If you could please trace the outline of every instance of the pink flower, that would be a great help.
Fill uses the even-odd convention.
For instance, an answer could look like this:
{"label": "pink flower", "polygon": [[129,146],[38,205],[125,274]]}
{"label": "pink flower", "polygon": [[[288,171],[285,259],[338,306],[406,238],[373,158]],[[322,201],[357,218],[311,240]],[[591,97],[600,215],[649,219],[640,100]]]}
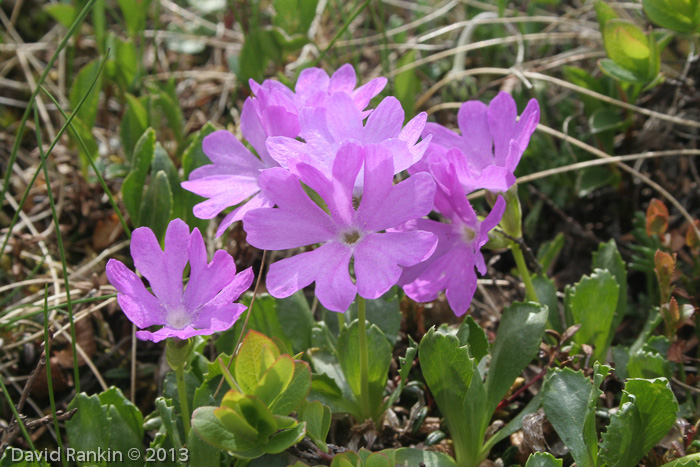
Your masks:
{"label": "pink flower", "polygon": [[319,68],[307,68],[300,73],[293,92],[281,83],[275,80],[265,80],[261,85],[253,80],[249,81],[251,89],[256,96],[261,96],[262,94],[275,95],[278,102],[285,101],[284,107],[291,112],[292,107],[299,111],[306,107],[325,107],[329,96],[335,93],[343,93],[349,95],[354,105],[359,111],[363,111],[374,97],[379,94],[386,85],[387,79],[383,77],[376,78],[356,89],[356,74],[351,64],[346,64],[337,69],[330,78],[326,72]]}
{"label": "pink flower", "polygon": [[[393,186],[394,167],[391,153],[381,145],[362,146],[354,142],[345,142],[340,148],[332,168],[332,179],[311,165],[301,163],[295,166],[299,177],[281,168],[267,170],[259,177],[263,192],[279,207],[258,209],[249,212],[243,220],[248,242],[259,249],[280,250],[322,243],[317,249],[284,259],[271,265],[267,277],[267,288],[274,297],[284,298],[316,281],[317,298],[328,309],[341,312],[346,310],[356,294],[369,299],[377,298],[394,286],[402,272],[401,266],[411,266],[427,258],[435,247],[436,240],[434,234],[422,231],[402,232],[384,232],[385,230],[429,213],[433,204],[435,185],[430,174],[419,174]],[[353,196],[353,188],[364,162],[364,189],[360,200]],[[328,212],[317,205],[302,188],[300,181],[315,191],[325,202]],[[354,259],[355,283],[350,274],[350,262]]]}
{"label": "pink flower", "polygon": [[477,286],[476,268],[483,275],[487,270],[480,248],[488,241],[488,232],[498,224],[505,210],[505,200],[499,196],[492,210],[484,220],[480,221],[466,197],[464,189],[461,185],[454,166],[443,162],[430,164],[430,168],[438,187],[435,199],[435,208],[449,220],[447,224],[427,219],[418,219],[409,222],[401,227],[402,231],[420,230],[434,233],[438,239],[437,247],[432,255],[421,263],[405,268],[399,282],[408,296],[417,302],[428,302],[436,299],[439,292],[445,291],[448,303],[457,316],[461,316],[467,311]]}
{"label": "pink flower", "polygon": [[[131,253],[135,266],[148,281],[154,294],[148,292],[141,279],[118,260],[110,259],[106,267],[106,273],[110,282],[117,290],[118,303],[128,318],[138,327],[142,329],[158,325],[164,327],[154,332],[142,330],[135,333],[139,339],[157,342],[170,337],[185,339],[198,335],[208,335],[229,329],[247,306],[233,303],[251,284],[253,275],[251,267],[237,275],[233,258],[223,250],[216,251],[212,262],[207,265],[207,253],[200,231],[195,228],[191,234],[185,221],[174,219],[168,226],[165,237],[165,251],[161,248],[153,232],[148,227],[140,227],[133,232],[131,243]],[[190,277],[187,287],[183,289],[183,273],[188,260],[190,265]]]}
{"label": "pink flower", "polygon": [[[369,116],[365,124],[363,114],[357,108],[349,95],[345,93],[335,93],[329,97],[326,106],[308,107],[301,111],[299,117],[302,141],[292,138],[281,136],[269,138],[267,144],[271,156],[282,166],[294,172],[296,162],[302,162],[315,167],[330,178],[337,151],[344,142],[352,140],[362,144],[380,144],[386,147],[392,155],[394,172],[398,173],[407,169],[421,159],[430,141],[429,137],[417,143],[426,122],[427,116],[424,112],[415,117],[404,126],[404,112],[398,100],[393,97],[386,97]],[[362,183],[362,177],[357,183]]]}
{"label": "pink flower", "polygon": [[539,121],[539,104],[532,98],[518,120],[515,100],[507,93],[501,92],[487,105],[478,101],[468,101],[461,106],[458,113],[458,123],[461,135],[435,123],[427,123],[423,132],[424,137],[432,135],[432,139],[424,159],[411,172],[428,171],[430,163],[442,160],[453,165],[460,181],[468,193],[478,189],[485,189],[496,192],[504,192],[515,183],[514,172]]}

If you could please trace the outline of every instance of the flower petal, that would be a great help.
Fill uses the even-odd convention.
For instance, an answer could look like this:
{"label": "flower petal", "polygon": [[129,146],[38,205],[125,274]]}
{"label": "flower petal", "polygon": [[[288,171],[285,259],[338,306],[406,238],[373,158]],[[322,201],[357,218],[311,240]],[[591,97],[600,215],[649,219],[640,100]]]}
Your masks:
{"label": "flower petal", "polygon": [[228,175],[211,176],[200,179],[182,182],[181,187],[198,195],[209,199],[197,204],[193,209],[195,216],[202,219],[211,219],[215,217],[222,211],[227,208],[238,204],[256,193],[260,190],[256,173],[256,177]]}
{"label": "flower petal", "polygon": [[236,222],[242,220],[246,213],[251,210],[261,208],[272,207],[275,205],[261,193],[258,193],[225,216],[217,229],[216,236],[217,238],[221,236],[227,228]]}
{"label": "flower petal", "polygon": [[353,138],[358,140],[362,139],[363,131],[362,120],[360,111],[356,108],[350,96],[344,93],[336,93],[330,96],[328,105],[325,110],[327,126],[333,141],[339,143],[345,139]]}
{"label": "flower petal", "polygon": [[211,300],[225,287],[232,282],[236,274],[236,266],[230,254],[223,250],[217,250],[211,263],[207,264],[207,252],[201,234],[198,229],[194,229],[190,238],[188,249],[190,268],[190,278],[183,296],[183,304],[187,312],[192,313]]}
{"label": "flower petal", "polygon": [[352,93],[356,85],[356,74],[352,64],[344,64],[334,72],[330,79],[328,90],[328,94],[332,94],[336,92],[343,92],[348,94]]}
{"label": "flower petal", "polygon": [[285,298],[316,281],[316,295],[320,302],[329,310],[343,312],[349,307],[356,294],[356,287],[353,283],[349,273],[349,262],[352,255],[352,250],[346,246],[337,242],[330,242],[313,251],[300,254],[293,257],[284,259],[271,265],[267,277],[267,286],[270,293],[277,298]]}
{"label": "flower petal", "polygon": [[165,320],[163,309],[159,301],[150,293],[146,289],[141,279],[121,262],[110,258],[106,266],[106,274],[109,281],[117,290],[118,294],[118,302],[128,319],[138,327],[143,328],[158,324],[163,324]]}
{"label": "flower petal", "polygon": [[372,99],[382,91],[386,85],[388,81],[385,77],[378,77],[359,87],[352,92],[352,98],[355,105],[359,110],[365,109]]}
{"label": "flower petal", "polygon": [[404,122],[404,112],[399,101],[394,96],[389,96],[382,100],[377,107],[368,118],[366,123],[362,140],[365,143],[373,143],[377,144],[389,138],[395,138],[399,136]]}
{"label": "flower petal", "polygon": [[510,94],[504,92],[500,92],[490,103],[488,109],[488,124],[491,137],[493,140],[495,165],[501,166],[505,166],[506,162],[506,158],[509,148],[509,141],[515,137],[517,114],[516,103]]}
{"label": "flower petal", "polygon": [[166,307],[179,305],[182,298],[183,288],[182,280],[184,268],[188,260],[186,252],[190,234],[188,225],[180,219],[174,219],[168,225],[165,236],[165,251],[161,250],[160,246],[152,230],[146,227],[140,227],[133,231],[131,242],[131,253],[136,267],[148,281],[155,295]]}
{"label": "flower petal", "polygon": [[375,299],[387,292],[392,286],[396,284],[402,272],[401,266],[410,266],[425,260],[434,250],[437,243],[437,237],[432,233],[420,231],[404,232],[370,233],[363,237],[358,243],[355,249],[354,256],[355,260],[354,264],[358,293],[368,299]]}

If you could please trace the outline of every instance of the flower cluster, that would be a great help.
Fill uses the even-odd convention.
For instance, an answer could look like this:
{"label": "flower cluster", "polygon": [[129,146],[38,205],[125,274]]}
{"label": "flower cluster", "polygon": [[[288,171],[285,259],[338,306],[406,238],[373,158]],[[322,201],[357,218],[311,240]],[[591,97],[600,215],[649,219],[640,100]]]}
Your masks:
{"label": "flower cluster", "polygon": [[[457,316],[466,313],[476,288],[476,270],[483,275],[487,269],[480,250],[488,240],[488,232],[500,222],[506,202],[499,196],[490,213],[481,221],[467,199],[468,193],[480,189],[503,193],[515,183],[514,171],[539,121],[539,106],[533,98],[519,118],[515,102],[509,94],[499,93],[488,106],[478,101],[465,102],[457,115],[461,135],[428,120],[424,112],[404,123],[405,115],[397,98],[385,97],[374,110],[366,107],[383,89],[387,80],[379,77],[357,88],[355,70],[346,64],[329,77],[321,68],[303,70],[293,91],[277,81],[250,82],[254,96],[246,99],[241,116],[241,132],[252,150],[227,131],[217,131],[204,138],[203,150],[212,162],[193,171],[182,187],[207,199],[194,207],[195,216],[208,220],[233,207],[218,227],[217,236],[241,219],[250,245],[267,250],[305,249],[270,265],[266,286],[272,295],[281,299],[315,282],[317,298],[328,310],[346,311],[356,295],[374,300],[398,284],[415,301],[432,301],[443,291]],[[138,277],[115,259],[109,262],[106,274],[119,292],[119,303],[132,321],[142,328],[157,324],[165,326],[157,332],[139,331],[139,337],[157,341],[169,336],[184,338],[197,334],[207,334],[231,326],[244,307],[231,303],[252,281],[250,269],[236,276],[232,258],[219,250],[209,266],[199,230],[191,232],[183,222],[176,219],[168,228],[163,252],[149,229],[137,229],[131,242],[135,266],[148,280],[156,296],[149,294]],[[183,293],[181,276],[188,259],[191,267],[190,282]]]}
{"label": "flower cluster", "polygon": [[[514,171],[540,118],[536,100],[531,100],[519,119],[513,97],[502,92],[487,105],[477,101],[465,102],[458,112],[460,135],[436,123],[428,123],[424,112],[404,124],[404,113],[396,97],[385,97],[374,110],[365,110],[371,99],[382,90],[387,80],[379,77],[356,89],[356,77],[351,65],[344,65],[330,77],[321,69],[314,68],[303,70],[293,91],[277,81],[250,82],[254,95],[245,102],[241,118],[241,132],[257,153],[257,157],[227,131],[217,131],[204,140],[204,151],[213,163],[195,170],[183,187],[208,199],[194,208],[198,217],[211,219],[228,207],[237,206],[220,224],[217,235],[241,219],[250,244],[262,249],[279,250],[307,247],[307,251],[271,264],[266,287],[274,297],[283,298],[315,282],[317,299],[330,310],[345,311],[356,294],[366,298],[376,298],[398,283],[413,300],[430,302],[443,290],[456,315],[466,313],[476,286],[476,270],[483,274],[486,268],[480,249],[488,240],[488,232],[499,223],[506,204],[500,196],[487,218],[480,221],[465,195],[480,188],[502,193],[515,183]],[[443,222],[425,218],[433,209],[442,216]],[[410,177],[394,185],[394,176],[408,171]]]}

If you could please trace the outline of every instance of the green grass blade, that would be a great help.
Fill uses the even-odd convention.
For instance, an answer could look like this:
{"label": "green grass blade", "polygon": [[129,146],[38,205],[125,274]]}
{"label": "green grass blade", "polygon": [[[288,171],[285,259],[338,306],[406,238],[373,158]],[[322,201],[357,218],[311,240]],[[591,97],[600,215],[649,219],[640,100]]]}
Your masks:
{"label": "green grass blade", "polygon": [[46,160],[48,153],[44,153],[38,112],[35,106],[34,110],[36,134],[41,163],[43,167],[48,198],[56,233],[57,245],[59,250],[64,281],[64,285],[68,307],[68,312],[70,328],[72,353],[74,370],[74,381],[76,393],[80,393],[80,387],[78,361],[76,347],[77,343],[72,303],[70,293],[70,286],[67,268],[66,258],[57,211],[56,212],[55,203],[50,182],[50,178]]}
{"label": "green grass blade", "polygon": [[[57,417],[54,392],[53,392],[51,368],[50,355],[51,357],[51,346],[49,337],[48,300],[48,284],[45,285],[44,300],[44,353],[46,364],[47,384],[53,422],[57,443],[59,448],[59,452],[64,452],[63,444]],[[67,465],[62,455],[61,460],[64,467]]]}
{"label": "green grass blade", "polygon": [[3,183],[0,189],[0,205],[4,199],[9,186],[9,181],[12,171],[11,169],[15,162],[18,154],[19,148],[25,128],[41,86],[51,70],[60,53],[66,46],[71,38],[91,9],[97,0],[88,0],[84,7],[78,15],[46,65],[44,70],[37,81],[36,86],[31,95],[26,109],[22,117],[18,131],[15,139],[5,175],[3,179]]}

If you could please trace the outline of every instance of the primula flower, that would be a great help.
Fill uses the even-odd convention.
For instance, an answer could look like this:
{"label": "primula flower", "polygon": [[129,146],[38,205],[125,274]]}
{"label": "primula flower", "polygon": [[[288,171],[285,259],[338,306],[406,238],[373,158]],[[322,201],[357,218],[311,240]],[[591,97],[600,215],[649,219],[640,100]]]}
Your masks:
{"label": "primula flower", "polygon": [[[398,100],[393,97],[386,97],[369,116],[364,125],[362,114],[354,104],[349,95],[345,93],[334,93],[328,99],[328,105],[324,107],[309,107],[302,110],[299,117],[302,141],[282,136],[269,138],[267,144],[271,156],[283,167],[295,171],[295,163],[299,161],[315,167],[330,178],[335,157],[342,143],[351,139],[362,144],[381,144],[388,148],[393,156],[394,173],[398,173],[408,168],[420,160],[428,147],[430,136],[419,143],[417,142],[426,123],[427,113],[420,113],[404,126],[404,112]],[[361,177],[357,183],[363,183]]]}
{"label": "primula flower", "polygon": [[[157,325],[164,327],[154,332],[142,330],[135,333],[139,339],[157,342],[170,337],[185,339],[198,335],[207,335],[229,329],[247,306],[233,303],[251,284],[253,275],[251,267],[237,275],[233,258],[223,250],[216,251],[211,263],[207,264],[207,254],[202,236],[196,227],[191,233],[186,223],[176,218],[168,226],[165,237],[165,250],[162,250],[152,230],[142,226],[133,232],[131,240],[131,253],[135,266],[149,282],[154,294],[148,292],[141,279],[118,260],[110,259],[106,267],[106,273],[110,282],[117,290],[118,303],[128,318],[138,327],[142,329]],[[183,272],[189,260],[191,278],[183,291]]]}
{"label": "primula flower", "polygon": [[[317,249],[284,259],[271,265],[267,277],[267,288],[274,297],[284,298],[316,281],[317,298],[328,309],[341,312],[348,308],[356,294],[369,299],[377,298],[395,285],[402,271],[400,266],[411,266],[427,258],[435,248],[436,237],[431,233],[421,231],[403,232],[382,232],[404,222],[428,214],[433,204],[435,185],[430,174],[419,174],[393,186],[394,167],[391,152],[379,145],[362,146],[354,142],[347,142],[340,147],[332,169],[331,179],[314,167],[302,163],[295,166],[301,178],[281,168],[267,170],[261,175],[260,182],[263,191],[278,207],[250,211],[243,220],[248,242],[259,249],[279,250],[322,243]],[[353,187],[364,162],[364,190],[361,200],[353,196]],[[328,213],[318,206],[303,189],[300,180],[320,196],[328,207]],[[350,261],[354,259],[355,283],[349,273]]]}
{"label": "primula flower", "polygon": [[[285,107],[287,112],[292,112],[294,107],[298,112],[307,107],[325,107],[329,96],[335,93],[344,93],[349,95],[357,110],[363,111],[374,97],[379,94],[386,85],[387,79],[383,77],[376,78],[356,89],[356,74],[352,65],[346,64],[335,71],[331,77],[323,70],[319,68],[307,68],[300,73],[293,91],[278,81],[274,80],[265,80],[261,85],[251,79],[249,83],[252,91],[258,97],[265,95],[275,100],[277,104]],[[366,111],[364,118],[370,113]]]}
{"label": "primula flower", "polygon": [[468,192],[481,189],[497,192],[504,192],[515,183],[514,172],[539,121],[539,105],[535,99],[531,99],[518,120],[516,102],[509,93],[501,92],[487,105],[479,101],[466,101],[460,108],[457,117],[461,135],[454,132],[436,123],[427,123],[423,131],[423,137],[432,135],[432,139],[424,160],[411,171],[428,171],[430,163],[442,160],[454,165],[459,180]]}
{"label": "primula flower", "polygon": [[[315,109],[325,105],[331,93],[345,95],[353,104],[358,113],[368,105],[371,99],[383,89],[386,83],[386,78],[376,78],[355,90],[356,78],[352,65],[347,64],[340,68],[329,78],[325,71],[318,68],[305,69],[300,75],[294,92],[278,81],[266,80],[261,86],[251,79],[251,87],[256,96],[245,101],[241,115],[241,133],[257,152],[258,158],[229,132],[221,130],[204,137],[203,151],[213,163],[196,169],[189,175],[189,180],[182,183],[183,188],[208,199],[196,205],[193,211],[196,216],[203,219],[212,219],[228,207],[240,205],[226,216],[219,226],[216,235],[220,236],[233,223],[242,219],[248,210],[274,206],[260,191],[258,178],[262,170],[280,165],[269,155],[265,141],[270,137],[284,137],[293,140],[300,134],[299,111],[310,105]],[[422,125],[414,137],[418,139]]]}
{"label": "primula flower", "polygon": [[505,200],[499,196],[489,215],[482,222],[478,219],[457,177],[455,167],[446,163],[433,163],[430,167],[438,187],[435,199],[436,209],[448,219],[450,223],[442,223],[427,219],[417,219],[408,223],[401,227],[402,231],[420,230],[434,233],[438,239],[437,248],[429,258],[418,264],[405,268],[399,282],[408,296],[417,302],[428,302],[436,299],[439,292],[445,291],[448,303],[457,316],[461,316],[467,311],[477,286],[476,268],[483,275],[486,271],[486,265],[480,249],[488,240],[488,232],[498,224],[505,210]]}

